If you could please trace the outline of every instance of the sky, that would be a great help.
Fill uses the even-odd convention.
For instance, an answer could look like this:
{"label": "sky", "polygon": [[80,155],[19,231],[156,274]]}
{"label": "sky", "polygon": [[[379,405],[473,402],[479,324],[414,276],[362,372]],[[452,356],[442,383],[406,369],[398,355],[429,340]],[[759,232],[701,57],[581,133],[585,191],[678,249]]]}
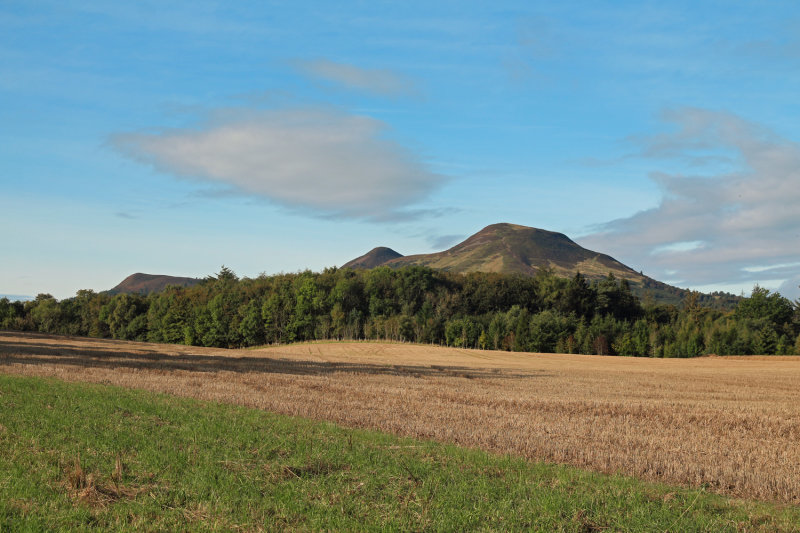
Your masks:
{"label": "sky", "polygon": [[794,1],[372,2],[3,1],[0,12],[0,294],[69,298],[80,289],[107,290],[134,272],[205,278],[226,266],[244,277],[341,265],[377,246],[388,246],[405,255],[444,250],[489,224],[507,222],[563,232],[585,247],[608,254],[651,277],[684,288],[749,294],[755,283],[794,299],[800,295],[800,4]]}

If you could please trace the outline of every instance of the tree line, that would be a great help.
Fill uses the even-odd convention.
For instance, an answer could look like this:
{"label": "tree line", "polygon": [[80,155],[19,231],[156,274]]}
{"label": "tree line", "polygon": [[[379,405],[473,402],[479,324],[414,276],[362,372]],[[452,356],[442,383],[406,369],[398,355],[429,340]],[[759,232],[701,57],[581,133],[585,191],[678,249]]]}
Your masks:
{"label": "tree line", "polygon": [[90,290],[79,290],[75,297],[59,301],[45,293],[26,303],[0,299],[0,328],[58,334],[215,347],[239,347],[329,339],[367,339],[425,343],[458,347],[522,351],[658,357],[690,357],[708,354],[800,354],[800,305],[758,286],[731,311],[704,307],[700,293],[690,293],[682,305],[644,304],[634,296],[627,281],[609,277],[591,282],[580,274],[564,279],[543,268],[535,277],[489,273],[458,274],[417,266],[363,270],[329,268],[317,273],[308,271],[241,279],[224,265],[219,273],[192,287],[171,287],[152,295],[96,293]]}

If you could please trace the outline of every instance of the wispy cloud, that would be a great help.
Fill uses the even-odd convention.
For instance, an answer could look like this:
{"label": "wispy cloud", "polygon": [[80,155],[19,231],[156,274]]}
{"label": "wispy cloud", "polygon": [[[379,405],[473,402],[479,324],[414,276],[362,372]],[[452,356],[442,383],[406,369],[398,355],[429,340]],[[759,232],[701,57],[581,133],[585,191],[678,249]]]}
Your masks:
{"label": "wispy cloud", "polygon": [[[643,157],[705,173],[682,174],[653,171],[650,176],[663,189],[660,206],[602,225],[595,234],[580,239],[583,245],[612,253],[628,263],[657,277],[671,270],[689,286],[716,284],[740,285],[747,282],[758,283],[760,274],[768,270],[769,280],[776,280],[776,272],[783,273],[788,282],[793,278],[791,270],[800,257],[800,145],[783,138],[761,125],[750,122],[730,113],[693,108],[685,108],[665,113],[663,119],[674,127],[671,132],[637,138]],[[797,287],[784,287],[790,295],[797,294]],[[724,156],[724,163],[720,163],[718,156]]]}
{"label": "wispy cloud", "polygon": [[412,207],[445,182],[445,177],[429,170],[421,157],[387,137],[388,125],[371,117],[352,115],[332,110],[309,109],[270,111],[239,109],[219,111],[210,120],[196,128],[173,129],[155,133],[132,133],[116,135],[112,140],[113,145],[128,156],[152,165],[158,170],[180,177],[219,184],[242,193],[262,197],[291,208],[307,210],[316,215],[386,221],[424,216],[427,212]]}
{"label": "wispy cloud", "polygon": [[453,245],[462,240],[465,236],[461,234],[453,234],[451,235],[432,235],[428,237],[428,241],[432,248],[438,251],[449,249]]}
{"label": "wispy cloud", "polygon": [[303,74],[309,77],[342,86],[348,89],[353,89],[385,96],[413,96],[418,94],[417,88],[411,80],[388,69],[367,69],[344,63],[336,62],[325,59],[316,59],[314,60],[299,60],[294,62],[295,68]]}

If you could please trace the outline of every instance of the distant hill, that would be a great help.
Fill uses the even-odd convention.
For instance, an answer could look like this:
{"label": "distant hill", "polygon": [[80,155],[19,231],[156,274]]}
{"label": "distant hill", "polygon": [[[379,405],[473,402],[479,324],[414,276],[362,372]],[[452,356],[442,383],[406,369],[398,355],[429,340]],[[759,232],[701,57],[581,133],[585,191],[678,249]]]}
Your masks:
{"label": "distant hill", "polygon": [[34,297],[26,295],[11,294],[7,294],[3,293],[5,294],[0,294],[0,299],[6,298],[10,301],[22,301],[22,302],[34,300]]}
{"label": "distant hill", "polygon": [[109,294],[129,293],[142,294],[148,294],[162,291],[168,286],[172,285],[185,287],[189,287],[199,283],[203,280],[197,278],[181,277],[162,275],[156,275],[140,273],[136,273],[129,276],[116,286],[108,291]]}
{"label": "distant hill", "polygon": [[[583,248],[563,234],[536,228],[506,223],[499,223],[488,226],[450,249],[437,253],[402,256],[389,248],[379,247],[362,256],[347,263],[343,267],[366,269],[384,265],[394,268],[415,265],[462,273],[479,272],[515,273],[532,276],[541,268],[551,269],[555,275],[570,277],[579,272],[589,279],[602,279],[610,273],[620,279],[628,280],[635,294],[641,298],[650,299],[658,303],[680,303],[688,291],[671,286],[644,275],[618,261],[610,256]],[[706,295],[700,299],[703,304],[724,307],[735,305],[725,300],[736,297],[729,295]]]}
{"label": "distant hill", "polygon": [[366,254],[350,261],[342,266],[342,268],[365,269],[373,268],[384,264],[394,259],[402,258],[403,255],[390,248],[384,247],[376,247]]}

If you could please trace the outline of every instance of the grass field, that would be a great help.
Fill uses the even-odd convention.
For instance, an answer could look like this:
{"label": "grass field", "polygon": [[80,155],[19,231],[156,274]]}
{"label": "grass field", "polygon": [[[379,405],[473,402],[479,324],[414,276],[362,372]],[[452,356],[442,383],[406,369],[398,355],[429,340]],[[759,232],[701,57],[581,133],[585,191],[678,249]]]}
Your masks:
{"label": "grass field", "polygon": [[731,500],[696,489],[680,489],[619,476],[610,476],[425,441],[397,437],[379,432],[353,429],[214,402],[203,402],[102,385],[69,383],[58,380],[0,375],[0,531],[101,530],[155,531],[400,530],[464,531],[468,530],[605,531],[795,531],[800,518],[800,508]]}
{"label": "grass field", "polygon": [[234,351],[0,332],[0,372],[110,384],[253,407],[275,412],[478,448],[489,451],[692,487],[699,487],[741,498],[755,498],[797,505],[800,501],[800,358],[718,357],[684,360],[659,360],[563,355],[542,355],[439,348],[415,345],[364,343],[323,343]]}

